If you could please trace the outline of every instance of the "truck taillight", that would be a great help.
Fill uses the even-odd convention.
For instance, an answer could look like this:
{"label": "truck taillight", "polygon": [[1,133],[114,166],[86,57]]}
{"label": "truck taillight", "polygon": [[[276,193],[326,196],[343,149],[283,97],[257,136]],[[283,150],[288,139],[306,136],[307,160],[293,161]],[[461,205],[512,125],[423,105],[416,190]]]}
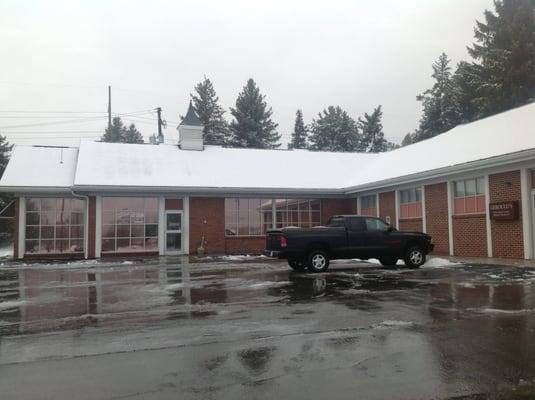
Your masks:
{"label": "truck taillight", "polygon": [[281,236],[280,239],[280,244],[281,248],[283,247],[287,247],[287,238],[285,236]]}

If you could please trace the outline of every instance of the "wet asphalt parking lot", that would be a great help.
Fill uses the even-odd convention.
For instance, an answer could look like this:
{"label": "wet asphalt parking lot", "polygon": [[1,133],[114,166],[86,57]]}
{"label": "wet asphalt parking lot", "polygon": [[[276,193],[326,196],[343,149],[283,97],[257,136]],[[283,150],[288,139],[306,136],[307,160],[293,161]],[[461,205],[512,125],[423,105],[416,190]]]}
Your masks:
{"label": "wet asphalt parking lot", "polygon": [[436,260],[418,270],[384,268],[374,264],[353,261],[333,263],[329,273],[309,274],[292,272],[285,263],[227,258],[196,263],[181,259],[45,264],[3,264],[0,268],[0,399],[429,399],[535,398],[535,268],[440,263]]}

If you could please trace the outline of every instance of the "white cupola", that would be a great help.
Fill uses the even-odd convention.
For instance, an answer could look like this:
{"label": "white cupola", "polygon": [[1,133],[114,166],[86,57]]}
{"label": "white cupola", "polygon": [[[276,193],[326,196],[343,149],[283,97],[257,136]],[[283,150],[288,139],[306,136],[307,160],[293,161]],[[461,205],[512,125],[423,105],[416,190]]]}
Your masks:
{"label": "white cupola", "polygon": [[190,100],[188,111],[186,115],[177,128],[179,135],[179,147],[184,150],[194,150],[201,151],[204,149],[203,136],[203,131],[204,127],[196,113],[196,112]]}

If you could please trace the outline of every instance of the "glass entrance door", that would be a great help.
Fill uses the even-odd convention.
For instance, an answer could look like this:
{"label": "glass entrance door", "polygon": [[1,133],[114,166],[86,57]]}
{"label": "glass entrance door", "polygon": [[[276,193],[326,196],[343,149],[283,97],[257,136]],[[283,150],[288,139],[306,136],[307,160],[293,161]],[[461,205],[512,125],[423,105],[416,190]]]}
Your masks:
{"label": "glass entrance door", "polygon": [[165,216],[166,227],[165,236],[165,254],[177,254],[182,252],[182,211],[166,211]]}

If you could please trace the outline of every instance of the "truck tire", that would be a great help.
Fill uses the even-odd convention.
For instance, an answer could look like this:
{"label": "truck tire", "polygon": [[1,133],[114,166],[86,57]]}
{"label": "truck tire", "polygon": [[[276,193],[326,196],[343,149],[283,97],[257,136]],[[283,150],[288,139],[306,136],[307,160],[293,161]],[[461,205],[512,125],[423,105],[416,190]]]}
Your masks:
{"label": "truck tire", "polygon": [[329,256],[325,251],[321,250],[314,250],[308,254],[307,267],[309,271],[313,273],[324,272],[328,269],[329,263]]}
{"label": "truck tire", "polygon": [[407,267],[416,269],[425,263],[426,259],[426,255],[425,254],[420,247],[416,246],[411,246],[413,247],[408,248],[406,252],[404,257],[404,261]]}
{"label": "truck tire", "polygon": [[379,260],[382,265],[386,267],[391,267],[395,266],[398,260],[398,258],[393,256],[383,256],[385,257],[380,257]]}
{"label": "truck tire", "polygon": [[306,263],[304,260],[294,259],[288,259],[288,264],[293,270],[298,271],[304,271],[306,267]]}

